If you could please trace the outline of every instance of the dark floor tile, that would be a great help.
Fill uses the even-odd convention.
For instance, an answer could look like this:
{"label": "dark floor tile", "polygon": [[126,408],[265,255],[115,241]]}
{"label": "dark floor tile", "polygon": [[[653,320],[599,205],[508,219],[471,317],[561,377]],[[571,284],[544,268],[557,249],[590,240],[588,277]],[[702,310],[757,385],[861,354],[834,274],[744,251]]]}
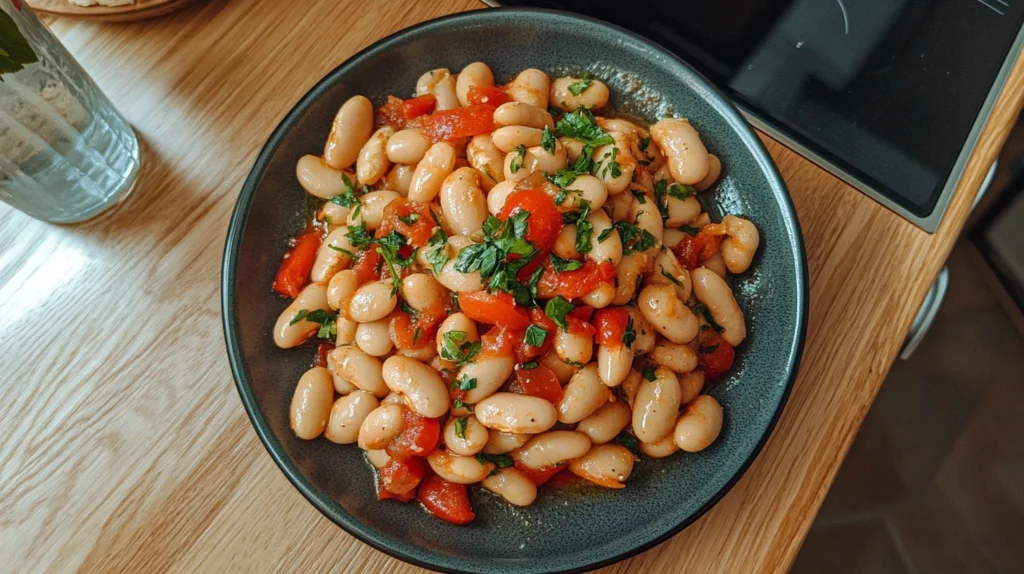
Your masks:
{"label": "dark floor tile", "polygon": [[793,566],[790,574],[851,574],[867,572],[874,574],[901,574],[911,572],[903,562],[884,524],[878,519],[870,519],[862,521],[839,524],[823,528],[816,527],[811,530],[803,549]]}

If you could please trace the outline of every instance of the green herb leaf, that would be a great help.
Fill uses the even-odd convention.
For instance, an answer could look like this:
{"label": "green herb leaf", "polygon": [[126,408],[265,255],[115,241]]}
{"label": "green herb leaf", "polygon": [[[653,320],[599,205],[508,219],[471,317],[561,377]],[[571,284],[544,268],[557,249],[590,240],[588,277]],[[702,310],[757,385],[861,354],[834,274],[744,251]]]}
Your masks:
{"label": "green herb leaf", "polygon": [[504,222],[492,216],[483,223],[484,242],[468,246],[460,252],[456,261],[455,269],[462,273],[479,272],[482,279],[489,279],[487,286],[489,291],[502,290],[512,294],[518,304],[527,305],[536,296],[530,285],[524,285],[518,278],[518,272],[531,261],[539,252],[530,241],[525,239],[530,213],[522,209]]}
{"label": "green herb leaf", "polygon": [[466,431],[468,424],[468,417],[462,417],[455,420],[454,425],[455,433],[458,438],[466,439]]}
{"label": "green herb leaf", "polygon": [[622,336],[621,340],[626,347],[631,347],[637,336],[634,326],[632,316],[630,316],[628,320],[626,329]]}
{"label": "green herb leaf", "polygon": [[646,151],[652,140],[650,137],[643,137],[639,139],[638,148],[642,151]]}
{"label": "green herb leaf", "polygon": [[404,216],[399,216],[399,220],[407,225],[412,225],[419,221],[420,216],[415,213],[411,213]]}
{"label": "green herb leaf", "polygon": [[493,454],[479,453],[473,456],[481,464],[493,463],[495,467],[491,474],[495,474],[498,470],[510,467],[514,465],[514,461],[510,455],[506,454]]}
{"label": "green herb leaf", "polygon": [[425,254],[425,258],[431,264],[434,275],[439,275],[446,264],[450,261],[450,257],[447,252],[447,235],[440,225],[434,229],[432,236],[428,242],[428,248]]}
{"label": "green herb leaf", "polygon": [[693,307],[693,310],[703,316],[706,322],[718,333],[724,332],[724,328],[717,324],[706,305],[700,302],[696,302]]}
{"label": "green herb leaf", "polygon": [[354,253],[348,250],[332,244],[328,244],[328,247],[331,249],[341,253],[353,259],[356,257]]}
{"label": "green herb leaf", "polygon": [[658,208],[662,218],[667,218],[668,214],[666,198],[668,184],[667,180],[662,179],[654,183],[654,199],[655,203]]}
{"label": "green herb leaf", "polygon": [[589,202],[584,202],[583,208],[579,214],[576,223],[576,228],[575,249],[581,254],[590,252],[592,248],[592,239],[593,225],[585,219],[589,214],[590,210],[590,206]]}
{"label": "green herb leaf", "polygon": [[341,177],[345,188],[344,192],[331,198],[330,202],[352,209],[352,219],[358,218],[362,204],[351,180],[344,172]]}
{"label": "green herb leaf", "polygon": [[348,226],[348,231],[345,236],[354,247],[361,248],[365,248],[374,242],[374,238],[368,232],[364,224],[360,223],[359,225]]}
{"label": "green herb leaf", "polygon": [[669,196],[682,200],[694,195],[696,195],[696,190],[692,187],[688,185],[677,184],[673,184],[668,187],[667,192]]}
{"label": "green herb leaf", "polygon": [[401,279],[399,269],[410,267],[414,260],[415,255],[411,253],[408,259],[401,256],[399,251],[406,243],[406,238],[393,230],[391,233],[374,241],[378,244],[377,252],[383,257],[391,276],[393,285],[391,294],[394,295],[398,292],[401,285]]}
{"label": "green herb leaf", "polygon": [[304,319],[308,313],[308,309],[300,309],[292,318],[289,323],[289,327]]}
{"label": "green herb leaf", "polygon": [[466,403],[460,399],[453,399],[453,405],[454,409],[458,409],[465,408],[471,412],[473,411],[472,405]]}
{"label": "green herb leaf", "polygon": [[568,329],[568,323],[565,317],[576,307],[560,296],[556,297],[548,301],[545,307],[545,314],[559,327],[564,331]]}
{"label": "green herb leaf", "polygon": [[683,225],[676,228],[680,231],[692,236],[696,236],[700,232],[699,228]]}
{"label": "green herb leaf", "polygon": [[641,190],[637,189],[634,189],[630,191],[640,204],[646,204],[647,202],[645,193]]}
{"label": "green herb leaf", "polygon": [[578,260],[563,259],[552,253],[550,256],[555,272],[561,272],[577,270],[583,266],[583,262]]}
{"label": "green herb leaf", "polygon": [[526,330],[523,341],[527,345],[538,347],[543,345],[547,337],[547,332],[541,327],[534,325],[530,325]]}
{"label": "green herb leaf", "polygon": [[621,176],[621,165],[617,162],[618,148],[612,148],[612,151],[607,153],[598,161],[591,166],[591,172],[594,176],[600,174],[602,178],[607,178],[610,172],[612,178]]}
{"label": "green herb leaf", "polygon": [[556,130],[559,136],[567,136],[582,141],[586,146],[595,147],[614,143],[613,138],[602,130],[597,124],[592,113],[581,105],[576,111],[564,114],[556,125]]}
{"label": "green herb leaf", "polygon": [[541,140],[541,146],[543,150],[550,154],[555,154],[556,140],[554,134],[546,124],[543,130]]}
{"label": "green herb leaf", "polygon": [[648,231],[626,221],[618,221],[614,223],[614,228],[619,234],[623,247],[623,255],[629,255],[633,253],[642,252],[656,246],[658,242],[656,238]]}
{"label": "green herb leaf", "polygon": [[661,270],[661,275],[669,280],[676,285],[681,287],[682,285],[680,281],[676,277],[672,275],[662,267]]}
{"label": "green herb leaf", "polygon": [[513,157],[510,162],[509,166],[512,173],[516,173],[522,166],[525,159],[526,151],[526,147],[523,145],[518,145],[511,153],[519,157]]}
{"label": "green herb leaf", "polygon": [[463,375],[460,380],[453,381],[453,385],[457,388],[464,391],[469,391],[475,389],[477,385],[477,378],[468,378],[468,375]]}
{"label": "green herb leaf", "polygon": [[626,448],[636,456],[640,456],[639,443],[637,438],[630,434],[622,431],[615,439],[618,444]]}
{"label": "green herb leaf", "polygon": [[540,365],[537,361],[529,361],[531,362],[524,363],[518,367],[522,370],[528,370],[536,368]]}
{"label": "green herb leaf", "polygon": [[466,341],[467,333],[462,331],[448,331],[443,335],[441,350],[440,354],[441,358],[455,363],[456,367],[460,367],[466,363],[471,362],[480,350],[482,345],[481,341]]}
{"label": "green herb leaf", "polygon": [[603,242],[617,229],[613,226],[604,230],[598,237],[598,242]]}
{"label": "green herb leaf", "polygon": [[592,81],[585,79],[573,83],[568,86],[568,89],[573,95],[578,96],[580,95],[587,89],[592,85]]}

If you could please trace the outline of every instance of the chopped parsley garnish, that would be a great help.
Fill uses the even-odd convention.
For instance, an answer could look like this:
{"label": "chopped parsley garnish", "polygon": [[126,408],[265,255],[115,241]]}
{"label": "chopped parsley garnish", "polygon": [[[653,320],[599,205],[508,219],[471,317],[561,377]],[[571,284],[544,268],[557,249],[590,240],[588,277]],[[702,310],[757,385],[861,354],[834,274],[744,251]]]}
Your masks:
{"label": "chopped parsley garnish", "polygon": [[665,198],[667,194],[667,190],[668,184],[667,180],[662,179],[654,183],[654,201],[663,219],[668,217],[668,212]]}
{"label": "chopped parsley garnish", "polygon": [[421,328],[417,327],[414,332],[413,341],[413,345],[415,346],[418,342],[418,340],[422,337],[423,333]]}
{"label": "chopped parsley garnish", "polygon": [[592,81],[587,78],[587,74],[586,73],[582,79],[569,85],[567,89],[571,93],[576,96],[580,95],[587,89],[592,85]]}
{"label": "chopped parsley garnish", "polygon": [[460,312],[461,308],[459,303],[458,292],[452,290],[451,295],[454,312]]}
{"label": "chopped parsley garnish", "polygon": [[556,125],[557,135],[570,137],[583,142],[586,146],[595,147],[614,143],[613,138],[602,130],[597,124],[591,111],[581,106],[576,111],[564,114]]}
{"label": "chopped parsley garnish", "polygon": [[440,355],[442,359],[453,362],[459,367],[468,362],[472,361],[480,350],[482,345],[481,341],[466,341],[467,333],[462,331],[448,331],[443,334]]}
{"label": "chopped parsley garnish", "polygon": [[536,283],[541,275],[536,273],[525,285],[517,277],[518,272],[536,256],[538,251],[531,242],[525,239],[530,213],[521,209],[504,222],[491,215],[483,224],[484,242],[466,247],[459,254],[456,260],[455,269],[461,273],[479,272],[482,279],[489,279],[487,286],[489,291],[502,290],[512,294],[518,304],[528,305],[535,296]]}
{"label": "chopped parsley garnish", "polygon": [[640,204],[647,204],[646,196],[643,190],[636,189],[632,189],[631,192]]}
{"label": "chopped parsley garnish", "polygon": [[439,275],[444,267],[451,259],[446,250],[447,242],[447,233],[439,226],[434,229],[434,231],[428,242],[428,248],[425,252],[425,258],[431,264],[434,274]]}
{"label": "chopped parsley garnish", "polygon": [[374,238],[368,232],[364,224],[360,223],[360,225],[348,226],[348,231],[345,236],[354,247],[363,248],[374,242]]}
{"label": "chopped parsley garnish", "polygon": [[563,259],[552,253],[550,257],[553,267],[556,272],[561,272],[577,270],[583,266],[582,262],[578,260],[567,259]]}
{"label": "chopped parsley garnish", "polygon": [[479,453],[473,456],[482,465],[489,463],[495,464],[495,468],[492,474],[496,473],[498,470],[510,467],[514,465],[514,462],[511,456],[507,454],[493,454]]}
{"label": "chopped parsley garnish", "polygon": [[413,225],[419,220],[420,216],[415,213],[410,213],[409,215],[399,216],[399,220],[407,225]]}
{"label": "chopped parsley garnish", "polygon": [[652,382],[656,380],[657,378],[655,374],[655,368],[648,367],[642,371],[642,374],[645,379]]}
{"label": "chopped parsley garnish", "polygon": [[519,369],[524,370],[528,370],[536,368],[540,365],[537,361],[531,361],[520,365]]}
{"label": "chopped parsley garnish", "polygon": [[526,147],[522,144],[514,148],[512,152],[513,156],[510,162],[509,167],[511,172],[515,173],[522,168],[526,153]]}
{"label": "chopped parsley garnish", "polygon": [[468,424],[468,417],[461,417],[456,419],[454,423],[454,427],[456,436],[462,439],[466,439],[466,431]]}
{"label": "chopped parsley garnish", "polygon": [[687,235],[696,236],[700,232],[699,228],[684,225],[680,225],[677,229],[682,232],[689,234]]}
{"label": "chopped parsley garnish", "polygon": [[558,296],[548,301],[545,307],[545,314],[559,327],[566,331],[568,330],[568,323],[566,319],[567,315],[574,310],[574,306],[561,296]]}
{"label": "chopped parsley garnish", "polygon": [[353,219],[358,218],[361,207],[361,201],[355,190],[354,186],[348,175],[343,173],[341,177],[345,188],[344,192],[333,197],[329,201],[338,205],[351,209]]}
{"label": "chopped parsley garnish", "polygon": [[304,309],[300,309],[292,318],[289,323],[289,327],[302,320],[313,322],[320,324],[317,334],[318,338],[334,340],[337,336],[337,330],[336,319],[328,314],[324,309],[315,309],[311,311]]}
{"label": "chopped parsley garnish", "polygon": [[543,150],[550,154],[554,154],[556,145],[556,139],[553,133],[548,126],[545,125],[542,133],[541,142],[541,146]]}
{"label": "chopped parsley garnish", "polygon": [[632,435],[622,431],[616,438],[616,442],[627,449],[636,456],[640,455],[638,439]]}
{"label": "chopped parsley garnish", "polygon": [[571,169],[578,174],[585,174],[590,172],[594,147],[586,144],[580,155],[573,164]]}
{"label": "chopped parsley garnish", "polygon": [[[645,251],[656,246],[658,242],[656,238],[648,231],[625,221],[618,221],[614,223],[613,227],[619,234],[623,247],[623,254],[628,255],[639,252]],[[600,242],[610,234],[611,228],[601,234],[598,239]]]}
{"label": "chopped parsley garnish", "polygon": [[607,153],[598,161],[591,166],[591,172],[594,176],[600,174],[602,178],[607,178],[610,172],[612,178],[621,176],[621,167],[617,160],[618,148],[612,148],[612,151]]}
{"label": "chopped parsley garnish", "polygon": [[394,230],[384,237],[375,239],[378,244],[377,252],[382,256],[389,270],[392,280],[393,285],[391,294],[395,295],[398,291],[401,285],[401,280],[399,269],[410,267],[414,260],[414,254],[411,254],[408,259],[401,256],[399,251],[406,243],[406,238]]}
{"label": "chopped parsley garnish", "polygon": [[530,325],[526,330],[523,341],[527,345],[538,347],[543,345],[547,337],[547,332],[542,328],[535,325]]}
{"label": "chopped parsley garnish", "polygon": [[630,315],[627,325],[626,329],[621,338],[623,344],[627,347],[631,347],[637,336],[634,326],[633,318]]}
{"label": "chopped parsley garnish", "polygon": [[467,375],[463,375],[461,379],[452,381],[452,387],[458,389],[465,391],[469,391],[475,389],[477,385],[477,378],[470,378],[469,379]]}
{"label": "chopped parsley garnish", "polygon": [[[563,192],[568,185],[571,185],[580,174],[575,171],[568,169],[563,169],[553,174],[548,174],[547,179],[552,183],[558,186]],[[556,204],[560,204],[562,202],[556,200]]]}
{"label": "chopped parsley garnish", "polygon": [[676,285],[681,287],[682,285],[680,281],[674,276],[662,267],[661,270],[661,275],[669,280]]}
{"label": "chopped parsley garnish", "polygon": [[692,187],[688,185],[676,184],[672,184],[667,190],[668,195],[677,199],[684,200],[688,197],[692,196],[696,194],[696,190]]}
{"label": "chopped parsley garnish", "polygon": [[584,363],[570,360],[564,360],[563,362],[567,365],[576,368],[581,369],[585,367],[586,366]]}
{"label": "chopped parsley garnish", "polygon": [[710,311],[705,304],[698,302],[693,305],[693,310],[701,315],[710,326],[718,333],[724,332],[724,328],[717,324],[714,320]]}
{"label": "chopped parsley garnish", "polygon": [[356,257],[355,254],[348,250],[338,246],[332,244],[328,244],[328,247],[333,250],[341,253],[353,259]]}
{"label": "chopped parsley garnish", "polygon": [[576,223],[576,230],[575,247],[578,253],[587,253],[591,251],[592,247],[592,241],[593,225],[585,219],[589,214],[590,210],[590,206],[589,202],[581,201],[583,205],[582,209],[579,213]]}
{"label": "chopped parsley garnish", "polygon": [[642,151],[646,151],[652,140],[650,137],[644,137],[639,139],[638,148]]}
{"label": "chopped parsley garnish", "polygon": [[470,404],[466,403],[460,399],[453,399],[453,408],[458,409],[465,408],[471,412],[472,412],[473,408]]}

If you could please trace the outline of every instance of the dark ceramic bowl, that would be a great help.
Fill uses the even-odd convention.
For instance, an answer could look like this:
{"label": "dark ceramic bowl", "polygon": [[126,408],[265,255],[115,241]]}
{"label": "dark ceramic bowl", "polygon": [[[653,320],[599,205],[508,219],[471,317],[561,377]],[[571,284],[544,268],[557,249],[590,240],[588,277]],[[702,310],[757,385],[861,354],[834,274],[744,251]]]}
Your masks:
{"label": "dark ceramic bowl", "polygon": [[[338,67],[303,97],[272,134],[246,180],[228,231],[223,272],[223,311],[228,353],[240,395],[259,437],[288,478],[316,508],[357,538],[400,559],[438,570],[500,572],[575,571],[610,563],[647,549],[680,531],[712,506],[744,472],[767,439],[783,407],[796,374],[807,320],[806,264],[798,223],[784,184],[766,150],[738,112],[707,81],[667,51],[624,30],[593,20],[551,11],[497,9],[461,14],[424,23],[377,42]],[[357,447],[296,439],[289,428],[288,410],[295,383],[310,363],[313,349],[281,350],[272,344],[271,327],[287,303],[269,290],[287,239],[302,228],[305,195],[295,180],[294,165],[304,153],[320,154],[338,106],[353,94],[365,94],[380,103],[386,94],[407,95],[423,71],[444,66],[456,71],[476,59],[490,64],[500,82],[528,66],[555,72],[590,70],[611,85],[616,110],[652,119],[669,112],[687,116],[700,131],[708,148],[723,160],[724,178],[702,197],[715,219],[729,213],[746,215],[760,227],[762,244],[751,271],[733,281],[750,330],[731,375],[709,391],[724,405],[725,425],[716,443],[703,452],[640,461],[624,490],[615,491],[586,486],[543,491],[533,507],[513,508],[483,491],[472,494],[477,517],[470,526],[453,526],[431,517],[416,504],[376,501],[373,474]]]}

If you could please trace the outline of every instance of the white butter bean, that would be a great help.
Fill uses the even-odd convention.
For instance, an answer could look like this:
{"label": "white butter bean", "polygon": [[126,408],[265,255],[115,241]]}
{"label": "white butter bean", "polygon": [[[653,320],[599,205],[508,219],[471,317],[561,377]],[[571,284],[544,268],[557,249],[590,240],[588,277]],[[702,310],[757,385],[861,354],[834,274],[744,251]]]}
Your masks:
{"label": "white butter bean", "polygon": [[290,348],[298,345],[317,333],[321,325],[316,322],[303,319],[295,321],[296,317],[304,310],[308,313],[319,309],[334,314],[327,302],[327,288],[321,284],[313,283],[306,286],[285,310],[281,314],[277,320],[273,331],[275,344],[281,348]]}
{"label": "white butter bean", "polygon": [[563,398],[558,404],[558,420],[563,423],[572,424],[579,422],[596,411],[608,401],[611,396],[610,388],[602,382],[598,375],[596,364],[589,364],[573,376],[563,390]]}
{"label": "white butter bean", "polygon": [[382,357],[390,353],[394,346],[390,336],[389,320],[386,318],[371,322],[358,323],[355,334],[354,342],[359,348],[369,355],[377,357]]}
{"label": "white butter bean", "polygon": [[558,420],[557,412],[550,402],[542,398],[514,393],[498,392],[477,403],[475,410],[476,417],[482,424],[490,429],[513,433],[521,433],[536,434],[550,429]]}
{"label": "white butter bean", "polygon": [[387,141],[395,132],[394,127],[384,126],[373,133],[361,149],[358,156],[356,166],[356,172],[359,182],[366,185],[373,185],[385,175],[392,164],[387,156]]}
{"label": "white butter bean", "polygon": [[700,395],[691,402],[684,410],[675,427],[674,438],[678,447],[687,452],[698,452],[710,446],[719,435],[723,424],[723,412],[720,404],[712,397],[708,395]]}
{"label": "white butter bean", "polygon": [[669,369],[661,367],[654,371],[655,381],[642,380],[635,399],[632,418],[632,428],[640,442],[655,443],[671,433],[680,407],[681,391],[676,375]]}
{"label": "white butter bean", "polygon": [[691,185],[702,182],[709,170],[709,155],[697,132],[687,120],[668,118],[660,121],[650,128],[651,137],[666,157],[668,166],[673,179],[680,183]]}
{"label": "white butter bean", "polygon": [[461,235],[470,235],[480,231],[483,223],[488,218],[487,204],[481,185],[481,179],[478,171],[470,167],[464,167],[456,170],[445,178],[441,186],[439,199],[443,215],[450,233]]}
{"label": "white butter bean", "polygon": [[360,388],[373,394],[378,397],[383,397],[387,395],[389,390],[385,383],[381,374],[382,365],[380,360],[367,354],[357,347],[351,346],[336,347],[330,354],[335,365],[336,372],[344,379]]}
{"label": "white butter bean", "polygon": [[511,504],[518,506],[527,506],[533,503],[537,495],[537,487],[532,481],[519,471],[513,468],[504,468],[490,475],[482,481],[482,487],[500,496]]}
{"label": "white butter bean", "polygon": [[651,285],[646,287],[641,291],[637,303],[639,309],[648,323],[654,327],[660,334],[673,343],[685,344],[693,340],[698,331],[699,324],[692,311],[679,300],[672,286],[664,285]]}
{"label": "white butter bean", "polygon": [[388,140],[386,148],[388,159],[395,164],[403,164],[407,165],[418,164],[424,157],[431,145],[429,141],[419,129],[411,128],[395,132]]}
{"label": "white butter bean", "polygon": [[382,376],[388,388],[401,396],[414,411],[422,416],[432,418],[440,417],[447,413],[450,405],[448,387],[436,372],[424,363],[402,355],[394,355],[385,361],[382,368]]}
{"label": "white butter bean", "polygon": [[330,412],[330,417],[324,435],[329,441],[339,444],[351,444],[357,442],[359,430],[363,422],[370,413],[379,406],[378,400],[371,394],[361,390],[357,390],[338,399],[334,404]]}
{"label": "white butter bean", "polygon": [[582,456],[587,453],[591,446],[591,441],[588,435],[581,432],[561,430],[544,432],[534,437],[521,448],[513,452],[513,458],[528,468],[536,470],[551,467]]}
{"label": "white butter bean", "polygon": [[692,271],[693,291],[697,299],[707,307],[715,322],[724,329],[720,334],[724,340],[734,347],[739,345],[744,339],[746,335],[745,321],[741,310],[729,286],[721,277],[705,268],[701,267]]}
{"label": "white butter bean", "polygon": [[330,374],[326,368],[316,367],[305,372],[300,379],[293,395],[290,410],[290,425],[297,437],[308,440],[315,438],[321,434],[327,425],[331,410],[334,390]]}
{"label": "white butter bean", "polygon": [[418,163],[413,175],[409,190],[408,197],[411,201],[426,203],[431,201],[437,196],[446,177],[452,173],[456,158],[456,149],[447,142],[438,142],[429,148],[422,159]]}
{"label": "white butter bean", "polygon": [[382,319],[392,312],[397,305],[397,297],[392,292],[393,285],[390,279],[370,282],[359,287],[351,297],[348,308],[348,317],[355,321],[362,323],[376,321]]}
{"label": "white butter bean", "polygon": [[630,423],[632,415],[629,406],[622,400],[609,401],[592,414],[580,421],[577,425],[576,430],[587,435],[595,445],[610,442]]}
{"label": "white butter bean", "polygon": [[343,104],[335,116],[324,150],[323,157],[326,163],[331,167],[337,169],[349,168],[356,160],[360,150],[370,136],[373,129],[373,105],[366,97],[358,95],[352,97]]}
{"label": "white butter bean", "polygon": [[364,450],[371,450],[384,449],[401,430],[403,422],[402,411],[403,407],[396,404],[382,404],[367,414],[360,427],[357,437],[358,446]]}
{"label": "white butter bean", "polygon": [[569,470],[575,474],[599,485],[610,488],[623,488],[625,482],[631,474],[634,463],[634,457],[630,451],[624,447],[616,444],[606,444],[593,447],[584,457],[572,461],[569,465]]}

